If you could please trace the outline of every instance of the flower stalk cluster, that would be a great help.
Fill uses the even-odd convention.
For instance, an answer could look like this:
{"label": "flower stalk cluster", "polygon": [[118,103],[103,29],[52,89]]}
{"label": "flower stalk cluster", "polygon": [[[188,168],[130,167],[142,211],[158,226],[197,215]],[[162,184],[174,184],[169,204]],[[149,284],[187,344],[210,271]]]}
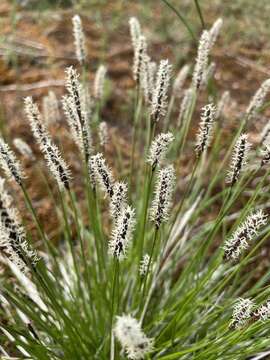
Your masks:
{"label": "flower stalk cluster", "polygon": [[209,146],[212,134],[215,117],[216,109],[214,105],[213,104],[209,104],[202,108],[201,121],[199,126],[199,130],[197,136],[197,140],[195,148],[196,153],[197,157],[200,157],[201,155]]}
{"label": "flower stalk cluster", "polygon": [[158,164],[159,165],[160,165],[170,145],[174,139],[174,137],[172,133],[168,132],[169,133],[162,133],[157,136],[153,141],[150,147],[148,156],[147,161],[152,167],[152,170],[154,170]]}

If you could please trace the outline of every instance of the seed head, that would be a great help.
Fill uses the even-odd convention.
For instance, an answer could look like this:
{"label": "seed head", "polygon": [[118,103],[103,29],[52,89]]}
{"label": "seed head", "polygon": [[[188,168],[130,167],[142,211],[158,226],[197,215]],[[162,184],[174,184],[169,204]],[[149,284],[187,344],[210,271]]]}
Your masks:
{"label": "seed head", "polygon": [[258,112],[262,106],[264,102],[265,98],[270,90],[270,79],[267,79],[267,80],[263,82],[261,86],[257,91],[251,100],[251,101],[246,111],[247,120],[250,120],[255,118]]}
{"label": "seed head", "polygon": [[29,245],[26,240],[26,236],[25,231],[21,223],[17,209],[12,206],[12,202],[11,198],[7,193],[4,188],[4,180],[0,178],[0,248],[2,252],[11,262],[15,263],[22,272],[28,272],[28,266],[30,263],[34,266],[38,260],[38,257],[35,251],[31,249]]}
{"label": "seed head", "polygon": [[216,118],[218,119],[223,115],[224,111],[228,105],[230,101],[230,92],[228,91],[224,91],[217,105]]}
{"label": "seed head", "polygon": [[111,199],[114,193],[114,180],[111,171],[107,165],[105,160],[102,154],[100,153],[99,153],[90,157],[90,167],[92,170],[95,181],[97,180],[104,191],[104,192],[108,194]]}
{"label": "seed head", "polygon": [[43,97],[43,105],[42,109],[43,111],[43,116],[46,124],[54,124],[60,122],[60,115],[58,101],[56,96],[54,92],[53,91],[49,91],[48,95]]}
{"label": "seed head", "polygon": [[153,341],[145,335],[141,328],[140,323],[134,318],[130,315],[123,315],[117,317],[115,326],[114,327],[114,332],[117,339],[126,353],[128,358],[136,360],[144,359],[146,354],[153,350]]}
{"label": "seed head", "polygon": [[264,321],[269,320],[270,316],[270,302],[268,299],[268,301],[260,306],[255,310],[252,312],[252,316],[254,320]]}
{"label": "seed head", "polygon": [[142,82],[142,77],[143,72],[142,69],[144,65],[147,47],[146,40],[144,36],[140,35],[138,39],[137,39],[134,56],[133,72],[133,76],[136,83],[139,84]]}
{"label": "seed head", "polygon": [[36,159],[35,158],[34,154],[33,154],[32,150],[28,144],[23,140],[20,138],[15,138],[13,141],[13,143],[16,148],[20,153],[23,156],[27,159],[32,160]]}
{"label": "seed head", "polygon": [[261,141],[260,139],[261,144],[268,143],[270,143],[270,121],[268,121],[264,127],[261,133]]}
{"label": "seed head", "polygon": [[262,159],[261,162],[261,166],[265,165],[270,163],[270,144],[267,142],[265,142],[264,144],[264,148],[265,149],[261,150]]}
{"label": "seed head", "polygon": [[244,223],[239,226],[229,239],[225,241],[224,248],[224,259],[227,261],[233,260],[234,261],[238,260],[243,251],[249,247],[249,242],[255,238],[259,234],[259,230],[267,223],[268,215],[264,214],[262,210],[260,210],[248,216]]}
{"label": "seed head", "polygon": [[178,117],[177,124],[178,128],[182,126],[183,121],[187,114],[191,106],[193,98],[193,89],[191,88],[185,91],[182,102],[181,103]]}
{"label": "seed head", "polygon": [[26,177],[25,176],[20,163],[17,159],[14,153],[10,148],[8,144],[1,138],[0,139],[0,165],[3,170],[5,173],[8,179],[15,180],[15,181],[18,185],[22,185],[22,179]]}
{"label": "seed head", "polygon": [[113,191],[113,196],[111,197],[110,208],[111,217],[112,217],[114,221],[118,221],[117,220],[121,214],[123,209],[126,207],[127,203],[127,187],[126,183],[122,182],[117,182],[114,184]]}
{"label": "seed head", "polygon": [[159,122],[160,118],[166,115],[167,105],[168,105],[167,100],[167,94],[169,86],[171,71],[171,65],[169,65],[168,60],[161,60],[158,71],[157,76],[155,87],[153,92],[151,116],[154,122]]}
{"label": "seed head", "polygon": [[131,38],[133,47],[135,53],[135,49],[137,45],[137,42],[141,34],[141,27],[139,22],[137,18],[135,17],[131,17],[129,21],[130,29]]}
{"label": "seed head", "polygon": [[135,224],[135,210],[130,207],[131,206],[127,206],[122,210],[120,215],[115,223],[111,238],[109,244],[109,253],[117,259],[120,260],[124,259],[126,257],[126,253],[131,239]]}
{"label": "seed head", "polygon": [[250,144],[247,140],[247,135],[245,134],[241,134],[238,139],[234,147],[233,153],[230,166],[230,169],[227,175],[226,182],[230,184],[232,186],[237,182],[240,176],[240,175],[247,163],[248,153],[250,148]]}
{"label": "seed head", "polygon": [[150,262],[150,256],[147,254],[146,253],[143,257],[143,258],[140,263],[140,265],[139,272],[142,277],[146,275]]}
{"label": "seed head", "polygon": [[161,162],[164,158],[169,146],[174,139],[174,138],[173,134],[169,132],[170,133],[162,133],[157,136],[153,141],[150,148],[148,157],[147,162],[151,165],[153,169],[158,165],[160,165]]}
{"label": "seed head", "polygon": [[71,178],[70,173],[68,166],[62,157],[60,152],[58,148],[52,141],[51,137],[48,132],[42,120],[41,115],[36,104],[35,104],[30,96],[25,99],[25,111],[29,120],[33,134],[36,140],[39,145],[41,151],[44,155],[49,169],[55,178],[57,182],[60,189],[69,189],[69,183]]}
{"label": "seed head", "polygon": [[201,86],[202,85],[205,74],[206,68],[207,70],[208,59],[210,48],[210,35],[208,31],[204,30],[201,36],[199,44],[196,62],[193,74],[193,78],[192,80],[194,88],[198,90]]}
{"label": "seed head", "polygon": [[254,308],[254,303],[252,300],[248,299],[239,298],[235,304],[233,308],[232,320],[231,321],[229,327],[232,329],[239,329],[246,325],[250,318],[251,318],[252,312]]}
{"label": "seed head", "polygon": [[94,95],[95,99],[100,100],[104,99],[103,98],[104,92],[104,87],[105,77],[107,70],[105,66],[104,65],[100,65],[96,73],[94,83]]}
{"label": "seed head", "polygon": [[155,81],[156,63],[152,61],[151,61],[150,57],[146,54],[145,54],[142,65],[142,70],[141,75],[142,73],[141,80],[141,85],[143,89],[144,93],[144,96],[146,103],[150,104],[151,102],[152,96],[154,89]]}
{"label": "seed head", "polygon": [[190,70],[190,65],[187,64],[182,67],[177,76],[173,86],[173,92],[174,96],[179,97],[181,94],[183,87],[184,84],[186,80]]}
{"label": "seed head", "polygon": [[199,126],[199,130],[197,134],[197,139],[195,149],[198,158],[199,157],[200,157],[203,152],[209,147],[213,129],[213,126],[215,118],[216,109],[214,105],[213,104],[209,104],[202,108],[201,120]]}
{"label": "seed head", "polygon": [[151,219],[155,224],[157,229],[159,229],[160,225],[164,222],[168,220],[171,206],[171,201],[172,193],[174,188],[175,180],[175,173],[174,169],[172,165],[167,167],[159,170],[157,183],[156,182],[155,194],[150,211],[150,215]]}
{"label": "seed head", "polygon": [[220,32],[221,27],[222,29],[223,24],[223,20],[222,18],[218,18],[215,22],[212,27],[209,31],[210,39],[210,46],[212,47],[215,43]]}
{"label": "seed head", "polygon": [[99,125],[98,130],[98,132],[100,144],[103,148],[108,142],[109,137],[108,134],[108,127],[106,122],[104,121],[102,121]]}
{"label": "seed head", "polygon": [[85,63],[87,54],[86,46],[85,42],[85,38],[82,26],[81,19],[79,15],[76,15],[72,18],[73,26],[74,42],[76,50],[76,55],[78,60],[81,64]]}

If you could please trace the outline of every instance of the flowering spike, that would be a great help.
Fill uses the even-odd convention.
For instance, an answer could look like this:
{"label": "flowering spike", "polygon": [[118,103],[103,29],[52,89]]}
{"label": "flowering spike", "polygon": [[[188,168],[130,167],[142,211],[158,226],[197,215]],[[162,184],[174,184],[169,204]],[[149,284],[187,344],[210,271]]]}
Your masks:
{"label": "flowering spike", "polygon": [[261,135],[261,141],[260,139],[261,144],[268,143],[270,143],[270,121],[268,121],[264,127],[262,131],[260,137]]}
{"label": "flowering spike", "polygon": [[143,70],[142,70],[144,65],[147,47],[146,40],[144,36],[140,35],[136,43],[134,58],[133,71],[133,77],[136,83],[138,84],[142,82]]}
{"label": "flowering spike", "polygon": [[265,149],[261,150],[262,159],[261,162],[261,166],[265,165],[270,163],[270,144],[267,142],[265,142],[264,144],[264,148]]}
{"label": "flowering spike", "polygon": [[224,109],[228,106],[230,99],[230,92],[228,91],[224,91],[217,105],[216,118],[218,119],[223,115]]}
{"label": "flowering spike", "polygon": [[179,97],[181,94],[183,86],[186,80],[190,70],[190,65],[186,64],[180,70],[177,76],[173,86],[173,92],[174,96]]}
{"label": "flowering spike", "polygon": [[246,111],[247,120],[251,120],[251,119],[255,118],[258,112],[262,106],[264,102],[265,98],[270,90],[270,79],[267,79],[267,80],[263,82],[261,86],[257,91],[251,100],[251,101]]}
{"label": "flowering spike", "polygon": [[196,62],[193,74],[193,78],[192,80],[194,88],[198,90],[201,86],[202,85],[205,74],[205,72],[207,68],[209,51],[210,51],[210,35],[208,31],[204,30],[201,36],[198,49]]}
{"label": "flowering spike", "polygon": [[165,116],[167,107],[167,93],[169,86],[171,71],[171,65],[169,65],[168,60],[161,60],[158,71],[157,76],[156,82],[152,98],[152,106],[151,115],[154,122],[158,122],[159,121],[161,117]]}
{"label": "flowering spike", "polygon": [[183,121],[186,116],[186,115],[189,110],[192,103],[193,97],[193,89],[191,88],[185,91],[182,102],[181,103],[178,117],[177,122],[177,126],[180,127],[181,127]]}
{"label": "flowering spike", "polygon": [[35,104],[30,96],[25,99],[25,110],[32,129],[32,131],[36,140],[39,145],[40,149],[44,156],[47,161],[48,167],[55,178],[57,182],[60,189],[64,188],[69,189],[70,176],[70,172],[68,167],[66,163],[62,157],[60,152],[57,146],[53,143],[51,138],[45,126],[42,122],[41,115],[36,104]]}
{"label": "flowering spike", "polygon": [[28,144],[23,140],[20,138],[15,138],[13,141],[13,143],[14,145],[21,154],[22,155],[26,158],[32,160],[36,159],[35,158],[34,154],[33,154],[32,150]]}
{"label": "flowering spike", "polygon": [[218,18],[214,23],[210,30],[209,29],[210,41],[210,46],[212,47],[215,43],[220,32],[221,27],[222,29],[223,24],[223,20],[222,18]]}
{"label": "flowering spike", "polygon": [[34,266],[38,260],[38,257],[35,251],[31,249],[29,245],[26,240],[26,236],[25,231],[20,221],[18,213],[16,209],[12,207],[12,202],[11,198],[7,193],[4,188],[4,180],[0,178],[0,248],[3,253],[9,260],[17,265],[22,272],[27,272],[29,268],[27,268],[30,263]]}
{"label": "flowering spike", "polygon": [[154,89],[155,77],[156,67],[156,63],[152,61],[151,60],[150,58],[146,53],[143,60],[142,69],[141,85],[144,91],[144,96],[146,103],[151,103],[152,96]]}
{"label": "flowering spike", "polygon": [[60,122],[60,115],[57,97],[53,91],[49,91],[48,95],[43,97],[43,108],[42,106],[44,121],[45,119],[46,124],[54,124]]}
{"label": "flowering spike", "polygon": [[8,179],[14,179],[17,184],[22,185],[22,179],[26,177],[25,176],[20,163],[17,159],[14,153],[10,148],[8,144],[1,138],[0,139],[0,165],[5,173]]}
{"label": "flowering spike", "polygon": [[115,222],[119,217],[122,212],[123,208],[127,207],[126,206],[127,187],[126,183],[122,182],[117,182],[114,184],[113,191],[113,195],[111,198],[110,207],[110,211],[112,218],[113,218]]}
{"label": "flowering spike", "polygon": [[143,258],[140,263],[139,272],[139,273],[141,276],[145,276],[147,272],[150,262],[150,256],[147,254],[146,253],[143,257]]}
{"label": "flowering spike", "polygon": [[130,207],[131,206],[126,206],[122,211],[120,215],[115,223],[111,238],[109,244],[109,253],[120,261],[126,257],[126,253],[135,224],[135,210]]}
{"label": "flowering spike", "polygon": [[98,128],[98,132],[100,144],[103,148],[108,142],[109,137],[108,134],[108,127],[106,122],[104,121],[103,121],[99,124]]}
{"label": "flowering spike", "polygon": [[230,166],[230,170],[227,175],[226,182],[233,186],[238,180],[242,171],[247,163],[248,151],[249,153],[250,146],[249,142],[247,140],[247,135],[245,134],[241,134],[238,139],[234,147],[233,153]]}
{"label": "flowering spike", "polygon": [[252,300],[248,299],[239,298],[235,304],[233,308],[232,320],[231,321],[229,327],[232,329],[239,329],[246,325],[249,320],[250,320],[254,307],[254,303]]}
{"label": "flowering spike", "polygon": [[105,66],[104,65],[100,65],[96,73],[94,83],[94,96],[97,100],[101,100],[103,99],[104,91],[104,87],[105,77],[107,70]]}
{"label": "flowering spike", "polygon": [[225,241],[224,248],[224,259],[227,261],[234,260],[238,260],[243,251],[249,247],[249,243],[256,235],[257,237],[260,228],[267,224],[267,215],[262,212],[264,211],[260,210],[248,216],[244,223],[239,226],[229,239]]}
{"label": "flowering spike", "polygon": [[85,38],[82,26],[81,19],[79,15],[76,15],[72,17],[73,26],[74,42],[76,50],[76,55],[78,60],[81,64],[85,63],[87,54],[86,46],[85,42]]}
{"label": "flowering spike", "polygon": [[168,220],[170,210],[171,206],[171,199],[175,181],[175,173],[174,169],[172,165],[167,167],[160,170],[158,174],[158,180],[156,184],[154,200],[153,200],[151,209],[150,210],[150,214],[151,220],[155,223],[157,230],[162,223]]}
{"label": "flowering spike", "polygon": [[252,313],[252,318],[255,320],[264,321],[269,320],[270,316],[270,300],[268,300],[268,301],[260,306],[255,310]]}
{"label": "flowering spike", "polygon": [[166,152],[167,152],[169,146],[174,139],[174,138],[173,134],[169,132],[170,133],[162,133],[157,136],[153,141],[150,148],[149,153],[147,160],[148,163],[150,163],[153,169],[158,165],[160,164],[164,157]]}
{"label": "flowering spike", "polygon": [[114,182],[111,171],[110,170],[106,164],[106,162],[102,154],[100,153],[99,153],[90,157],[90,168],[92,169],[94,178],[95,180],[97,179],[100,185],[103,189],[109,196],[110,198],[113,196],[114,192],[113,186]]}
{"label": "flowering spike", "polygon": [[141,34],[141,27],[139,22],[137,18],[135,17],[131,17],[129,21],[130,29],[131,38],[133,47],[135,53],[135,49],[137,45],[137,42]]}
{"label": "flowering spike", "polygon": [[[76,120],[71,121],[75,123],[79,122],[80,126],[78,128],[79,133],[79,137],[81,140],[84,153],[87,161],[89,157],[91,150],[91,138],[89,125],[87,120],[88,116],[89,101],[88,92],[84,89],[82,87],[79,81],[79,75],[75,69],[71,65],[66,71],[67,76],[66,81],[66,87],[69,93],[70,108],[71,108],[73,113],[76,113]],[[71,114],[70,109],[67,114]],[[74,114],[72,117],[74,118]]]}
{"label": "flowering spike", "polygon": [[123,349],[126,353],[128,358],[135,360],[144,359],[147,353],[152,352],[153,344],[153,340],[147,337],[142,330],[139,322],[134,318],[129,315],[123,315],[117,317],[115,326],[114,327],[114,332],[117,339],[120,343]]}
{"label": "flowering spike", "polygon": [[216,107],[212,104],[208,104],[202,108],[201,121],[199,126],[199,130],[197,136],[197,140],[195,148],[195,150],[198,158],[209,146],[212,134],[215,117]]}

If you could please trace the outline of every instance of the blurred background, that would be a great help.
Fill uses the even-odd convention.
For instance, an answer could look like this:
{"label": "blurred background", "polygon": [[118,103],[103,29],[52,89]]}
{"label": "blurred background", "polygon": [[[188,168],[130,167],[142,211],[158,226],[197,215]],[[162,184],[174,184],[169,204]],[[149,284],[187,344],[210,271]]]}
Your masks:
{"label": "blurred background", "polygon": [[[43,98],[52,89],[60,100],[64,92],[65,68],[70,65],[77,65],[74,48],[71,17],[75,14],[80,14],[87,40],[89,77],[90,87],[96,70],[101,63],[107,65],[109,81],[106,88],[106,99],[102,112],[102,118],[107,121],[112,142],[106,151],[109,159],[115,155],[114,139],[121,145],[122,156],[129,151],[131,120],[130,107],[130,97],[134,87],[132,76],[132,60],[133,54],[129,31],[128,17],[134,16],[138,18],[147,37],[149,45],[149,54],[157,61],[167,57],[173,65],[174,76],[185,63],[193,64],[196,55],[197,45],[183,24],[165,1],[159,0],[136,1],[132,0],[72,0],[0,0],[0,132],[11,144],[11,138],[20,137],[32,146],[33,139],[23,111],[23,97],[30,95],[41,104]],[[270,4],[269,0],[236,0],[232,1],[216,0],[207,0],[199,1],[202,17],[198,13],[194,0],[170,0],[170,4],[183,15],[197,38],[201,32],[203,24],[208,29],[218,17],[223,18],[224,24],[217,43],[212,52],[212,60],[217,65],[213,79],[207,93],[217,98],[226,90],[230,91],[232,98],[228,115],[227,126],[237,127],[237,117],[246,107],[250,99],[263,80],[270,77],[270,29],[269,24]],[[51,212],[53,208],[52,202],[47,200],[46,191],[41,183],[37,186],[38,179],[34,171],[28,180],[32,197],[41,217],[52,237],[57,227]],[[66,151],[66,158],[76,170],[76,153],[66,131],[55,123],[50,130]],[[253,126],[258,131],[267,120],[262,119],[261,123]],[[32,163],[26,164],[27,169],[32,172]],[[119,137],[119,127],[123,136]]]}

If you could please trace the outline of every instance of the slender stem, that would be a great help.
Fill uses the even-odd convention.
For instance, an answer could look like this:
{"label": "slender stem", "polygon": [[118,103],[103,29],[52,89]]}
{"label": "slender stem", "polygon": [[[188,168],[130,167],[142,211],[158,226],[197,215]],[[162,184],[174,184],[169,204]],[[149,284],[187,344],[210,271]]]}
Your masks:
{"label": "slender stem", "polygon": [[198,12],[202,27],[203,30],[205,28],[205,24],[202,13],[199,3],[199,0],[194,0],[197,11]]}
{"label": "slender stem", "polygon": [[[118,281],[119,271],[119,260],[115,258],[114,257],[113,272],[113,281],[112,285],[111,304],[111,310],[110,329],[110,343],[111,343],[113,335],[113,323],[115,307],[115,300],[116,286]],[[111,349],[112,351],[112,347],[111,345]]]}

